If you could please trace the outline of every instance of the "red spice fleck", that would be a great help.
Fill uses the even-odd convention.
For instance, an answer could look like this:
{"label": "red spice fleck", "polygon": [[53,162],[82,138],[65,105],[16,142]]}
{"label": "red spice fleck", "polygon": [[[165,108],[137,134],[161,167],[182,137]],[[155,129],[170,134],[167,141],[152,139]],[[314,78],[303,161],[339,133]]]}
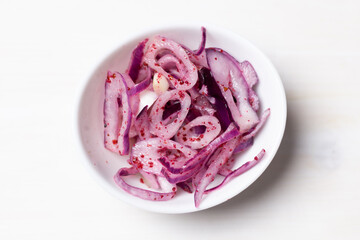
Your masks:
{"label": "red spice fleck", "polygon": [[224,50],[220,49],[220,52],[223,53],[223,51]]}
{"label": "red spice fleck", "polygon": [[207,177],[212,176],[210,175],[212,174],[208,173],[204,176]]}
{"label": "red spice fleck", "polygon": [[174,121],[176,124],[177,120],[177,119],[175,119]]}
{"label": "red spice fleck", "polygon": [[153,64],[158,67],[161,66],[157,63]]}
{"label": "red spice fleck", "polygon": [[150,168],[154,167],[153,166],[153,162],[148,162]]}
{"label": "red spice fleck", "polygon": [[258,158],[256,155],[254,158],[257,162]]}
{"label": "red spice fleck", "polygon": [[143,154],[139,157],[144,158],[144,155]]}
{"label": "red spice fleck", "polygon": [[172,191],[174,191],[175,193],[176,189],[175,186],[174,188],[173,186]]}
{"label": "red spice fleck", "polygon": [[187,139],[184,135],[183,140],[183,141],[187,141]]}
{"label": "red spice fleck", "polygon": [[140,182],[143,183],[144,183],[144,182],[143,178],[140,178]]}
{"label": "red spice fleck", "polygon": [[112,142],[114,145],[118,143],[118,141],[116,140],[112,140]]}
{"label": "red spice fleck", "polygon": [[115,73],[110,77],[115,78],[116,76],[116,74]]}
{"label": "red spice fleck", "polygon": [[213,58],[216,60],[217,60],[217,57]]}
{"label": "red spice fleck", "polygon": [[250,97],[249,102],[252,106],[254,102],[254,100],[255,99],[251,98]]}
{"label": "red spice fleck", "polygon": [[185,95],[183,91],[179,91],[178,93],[180,98],[182,99],[186,96]]}
{"label": "red spice fleck", "polygon": [[202,134],[198,137],[203,138],[205,136]]}
{"label": "red spice fleck", "polygon": [[164,196],[165,195],[160,195],[160,198],[163,198]]}
{"label": "red spice fleck", "polygon": [[163,41],[165,41],[165,38],[160,39]]}

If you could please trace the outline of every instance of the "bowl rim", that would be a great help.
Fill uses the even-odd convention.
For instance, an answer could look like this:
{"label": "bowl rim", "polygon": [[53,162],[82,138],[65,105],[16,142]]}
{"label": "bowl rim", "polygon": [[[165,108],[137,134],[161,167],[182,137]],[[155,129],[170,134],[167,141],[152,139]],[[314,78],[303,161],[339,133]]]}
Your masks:
{"label": "bowl rim", "polygon": [[165,31],[171,29],[175,29],[179,28],[188,29],[198,28],[200,32],[200,27],[204,25],[207,29],[211,29],[221,33],[222,32],[228,35],[233,35],[234,37],[241,38],[243,42],[250,46],[266,61],[278,82],[277,83],[280,87],[283,106],[281,111],[284,117],[283,117],[278,139],[275,139],[274,150],[271,155],[268,155],[269,161],[259,173],[256,177],[248,181],[244,188],[234,192],[236,193],[232,196],[234,197],[246,189],[260,177],[269,166],[277,152],[282,141],[286,126],[287,116],[287,101],[284,87],[279,74],[272,62],[270,60],[258,47],[238,33],[231,31],[226,28],[209,23],[191,22],[184,22],[180,23],[176,22],[167,22],[169,23],[153,25],[151,27],[147,26],[131,33],[124,37],[120,38],[116,45],[112,47],[108,51],[104,52],[103,57],[100,61],[96,61],[93,65],[89,67],[89,72],[79,85],[76,94],[76,103],[74,109],[74,116],[75,120],[73,125],[76,142],[77,154],[81,159],[82,164],[92,176],[92,179],[99,184],[109,193],[118,199],[130,205],[147,211],[160,213],[177,214],[196,212],[211,208],[219,205],[230,199],[223,199],[205,207],[178,210],[175,208],[172,212],[164,211],[160,208],[150,209],[135,203],[130,200],[132,199],[121,198],[115,189],[102,177],[98,173],[90,162],[85,150],[81,136],[79,118],[82,100],[89,81],[102,63],[111,56],[113,52],[120,49],[129,42],[133,41],[141,36],[149,34],[158,31]]}

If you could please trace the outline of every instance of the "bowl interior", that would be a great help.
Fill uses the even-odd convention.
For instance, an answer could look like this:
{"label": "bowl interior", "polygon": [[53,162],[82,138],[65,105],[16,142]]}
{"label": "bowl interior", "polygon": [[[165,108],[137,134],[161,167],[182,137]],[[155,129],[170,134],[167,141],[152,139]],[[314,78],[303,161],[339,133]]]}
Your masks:
{"label": "bowl interior", "polygon": [[[104,82],[108,70],[123,72],[128,65],[131,53],[139,41],[156,34],[161,34],[193,49],[197,48],[201,38],[200,26],[165,27],[154,29],[131,38],[124,38],[120,47],[104,60],[100,64],[88,80],[82,93],[79,106],[77,123],[79,131],[80,142],[86,165],[98,181],[109,191],[125,202],[150,211],[169,213],[181,213],[197,211],[217,205],[235,196],[246,188],[258,178],[270,163],[278,148],[284,132],[286,117],[286,100],[284,90],[280,79],[275,69],[267,57],[249,42],[236,34],[213,26],[207,26],[207,42],[206,47],[220,47],[227,51],[240,61],[246,60],[250,61],[256,70],[260,80],[259,84],[255,87],[261,102],[260,114],[265,108],[271,108],[271,115],[263,128],[256,137],[253,146],[247,151],[238,157],[235,168],[252,159],[262,148],[266,149],[266,154],[261,162],[251,170],[233,180],[221,189],[206,196],[198,209],[194,207],[194,195],[179,191],[175,198],[166,202],[156,202],[143,200],[132,196],[122,190],[114,183],[113,178],[118,169],[129,165],[125,162],[129,157],[123,157],[106,150],[103,143],[103,116]],[[212,184],[217,184],[220,179]],[[134,181],[135,185],[140,184]]]}

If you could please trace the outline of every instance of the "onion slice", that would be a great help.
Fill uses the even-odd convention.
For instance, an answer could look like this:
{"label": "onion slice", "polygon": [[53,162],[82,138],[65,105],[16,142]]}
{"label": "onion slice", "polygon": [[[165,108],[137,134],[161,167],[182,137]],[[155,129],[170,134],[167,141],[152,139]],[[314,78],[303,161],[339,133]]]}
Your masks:
{"label": "onion slice", "polygon": [[130,96],[136,95],[143,91],[147,89],[151,83],[151,70],[148,68],[147,67],[145,79],[141,81],[141,82],[136,85],[132,87],[131,88],[129,91]]}
{"label": "onion slice", "polygon": [[149,117],[147,112],[148,106],[146,105],[141,111],[138,115],[135,121],[134,125],[137,132],[140,140],[145,140],[150,138],[151,136],[149,128]]}
{"label": "onion slice", "polygon": [[163,158],[159,159],[159,162],[165,167],[166,171],[167,171],[174,174],[181,174],[181,173],[196,169],[197,166],[204,163],[204,160],[212,154],[216,149],[217,148],[224,143],[238,136],[240,133],[235,124],[233,122],[224,133],[223,133],[215,139],[208,145],[202,149],[193,157],[187,161],[183,163],[181,167],[173,167],[172,165],[167,159]]}
{"label": "onion slice", "polygon": [[[156,36],[150,40],[148,44],[148,48],[145,54],[144,58],[144,62],[150,67],[156,71],[167,77],[174,87],[180,90],[187,90],[193,87],[198,79],[196,66],[189,60],[189,57],[184,49],[177,43],[171,40],[161,36]],[[160,53],[166,51],[171,52],[179,61],[183,66],[182,68],[178,69],[180,76],[174,76],[164,70],[159,64],[157,58]]]}
{"label": "onion slice", "polygon": [[260,162],[265,154],[265,150],[263,149],[262,149],[257,156],[254,157],[254,160],[250,161],[247,162],[237,169],[233,171],[225,177],[221,184],[213,188],[206,190],[205,193],[206,194],[218,189],[219,189],[225,185],[233,179],[238,176],[246,172],[252,168]]}
{"label": "onion slice", "polygon": [[[132,109],[130,105],[130,98],[128,92],[128,87],[126,82],[124,76],[117,72],[113,73],[109,71],[105,85],[104,115],[104,126],[105,146],[109,151],[117,152],[121,155],[127,155],[129,152],[129,133],[132,120]],[[119,102],[121,103],[121,107],[119,106]]]}
{"label": "onion slice", "polygon": [[136,82],[137,78],[138,80],[139,73],[141,66],[142,60],[144,53],[144,49],[148,40],[149,39],[144,39],[146,40],[141,41],[133,51],[131,57],[130,63],[128,68],[126,71],[127,74]]}
{"label": "onion slice", "polygon": [[195,156],[196,151],[189,148],[175,141],[158,138],[151,138],[146,140],[140,141],[135,144],[132,149],[131,160],[132,165],[146,172],[161,176],[162,164],[159,163],[159,159],[166,156],[169,160],[169,164],[177,166],[177,164],[181,163]]}
{"label": "onion slice", "polygon": [[[212,116],[201,116],[196,118],[184,126],[180,128],[175,137],[175,140],[180,143],[190,147],[193,149],[197,149],[202,148],[207,145],[213,140],[217,137],[221,130],[220,124],[217,118]],[[198,134],[194,128],[199,126],[205,126],[205,130],[204,133]]]}
{"label": "onion slice", "polygon": [[151,191],[139,188],[132,186],[125,182],[126,181],[122,178],[125,176],[132,175],[133,171],[128,169],[129,168],[122,168],[115,174],[114,179],[115,183],[121,188],[128,193],[132,195],[146,200],[159,201],[164,201],[172,199],[175,195],[176,193],[176,189],[174,186],[173,191],[164,193]]}
{"label": "onion slice", "polygon": [[[249,88],[247,84],[242,75],[241,71],[238,67],[237,62],[232,56],[221,49],[216,49],[212,48],[206,50],[208,62],[212,73],[226,101],[231,112],[233,118],[240,128],[240,133],[245,133],[258,123],[259,119],[256,113],[251,106],[249,102]],[[237,100],[235,104],[234,98]]]}
{"label": "onion slice", "polygon": [[210,164],[206,171],[204,172],[202,177],[197,185],[195,192],[194,198],[195,200],[195,206],[198,207],[205,191],[207,186],[215,179],[215,177],[221,168],[228,160],[232,154],[237,144],[237,139],[232,139],[223,146],[217,155],[213,155],[209,160]]}
{"label": "onion slice", "polygon": [[[155,135],[162,138],[169,139],[173,137],[176,133],[184,121],[189,110],[191,102],[190,96],[186,92],[179,90],[172,90],[166,92],[159,96],[159,97],[154,104],[151,110],[150,117],[150,132]],[[165,104],[171,100],[179,100],[181,107],[181,109],[178,114],[176,119],[167,125],[165,125],[163,119],[163,115],[165,108]]]}

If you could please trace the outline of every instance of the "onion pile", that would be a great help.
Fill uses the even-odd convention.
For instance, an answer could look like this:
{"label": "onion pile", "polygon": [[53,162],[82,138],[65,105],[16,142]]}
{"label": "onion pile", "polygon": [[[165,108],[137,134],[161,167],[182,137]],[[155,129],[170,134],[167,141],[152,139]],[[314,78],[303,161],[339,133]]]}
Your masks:
{"label": "onion pile", "polygon": [[[190,193],[194,192],[195,206],[198,208],[205,195],[220,188],[237,176],[249,170],[261,160],[265,153],[263,148],[255,158],[236,169],[232,169],[238,154],[253,146],[254,138],[266,121],[270,114],[270,109],[265,110],[261,116],[258,115],[260,104],[259,98],[253,88],[259,82],[255,69],[248,61],[239,62],[222,48],[206,48],[206,29],[202,27],[202,38],[199,48],[193,51],[185,46],[163,36],[154,36],[139,43],[132,53],[128,69],[123,73],[109,71],[105,83],[104,118],[104,144],[106,149],[121,155],[129,155],[129,167],[120,169],[114,177],[116,184],[125,191],[139,198],[156,201],[172,200],[179,188]],[[139,94],[144,91],[153,91],[159,96],[152,105],[139,109],[140,99]],[[141,188],[130,185],[126,181],[127,176],[137,177],[148,186]],[[217,178],[222,176],[223,180],[218,186],[208,189],[208,186]]]}

